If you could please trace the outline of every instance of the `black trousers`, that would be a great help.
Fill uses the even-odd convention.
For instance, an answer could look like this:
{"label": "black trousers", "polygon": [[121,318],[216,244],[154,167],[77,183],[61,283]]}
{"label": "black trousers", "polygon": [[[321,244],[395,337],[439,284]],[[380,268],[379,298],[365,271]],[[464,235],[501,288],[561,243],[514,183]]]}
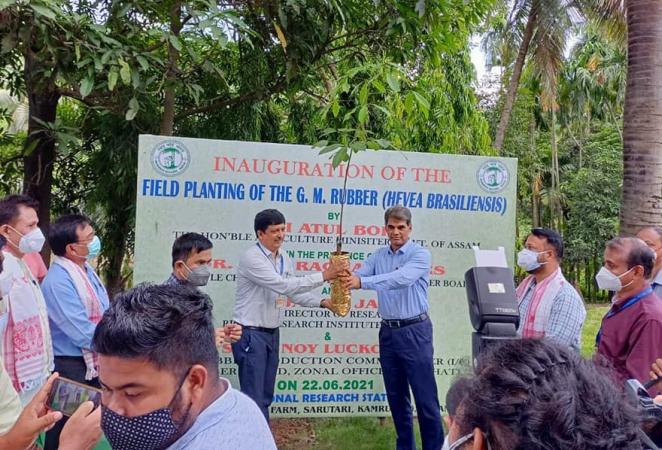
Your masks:
{"label": "black trousers", "polygon": [[[55,372],[59,372],[59,376],[83,383],[96,388],[100,388],[98,378],[91,380],[85,380],[85,376],[87,369],[83,357],[63,356],[55,356],[54,359]],[[65,416],[50,430],[46,434],[44,450],[57,450],[59,446],[59,439],[62,429],[69,417]]]}

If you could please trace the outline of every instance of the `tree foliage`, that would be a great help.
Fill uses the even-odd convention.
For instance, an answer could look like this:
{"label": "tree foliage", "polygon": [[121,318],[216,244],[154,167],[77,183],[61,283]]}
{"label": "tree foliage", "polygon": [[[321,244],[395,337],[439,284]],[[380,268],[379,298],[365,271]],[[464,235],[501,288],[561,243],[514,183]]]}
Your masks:
{"label": "tree foliage", "polygon": [[396,146],[402,150],[466,153],[489,152],[488,126],[478,109],[471,87],[473,76],[467,53],[468,36],[490,9],[493,0],[383,0],[307,0],[218,2],[209,0],[122,1],[2,0],[0,4],[0,85],[30,100],[30,128],[27,136],[3,137],[10,147],[0,155],[4,159],[23,158],[25,190],[41,195],[47,206],[40,218],[77,208],[95,217],[105,244],[101,260],[111,292],[121,288],[131,275],[121,270],[130,262],[134,216],[137,139],[139,133],[160,133],[196,137],[312,144],[324,139],[339,151],[331,155],[338,161],[348,157],[347,149],[358,150]]}

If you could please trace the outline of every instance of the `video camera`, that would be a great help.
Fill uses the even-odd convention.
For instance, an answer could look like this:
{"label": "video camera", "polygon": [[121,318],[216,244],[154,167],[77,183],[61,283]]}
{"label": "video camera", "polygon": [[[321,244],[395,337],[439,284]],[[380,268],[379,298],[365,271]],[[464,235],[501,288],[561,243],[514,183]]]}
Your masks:
{"label": "video camera", "polygon": [[647,391],[652,386],[657,383],[657,380],[652,380],[643,385],[637,379],[631,379],[626,381],[625,387],[627,394],[637,407],[641,413],[642,419],[642,426],[640,430],[640,440],[645,450],[659,450],[662,443],[662,405],[656,404]]}

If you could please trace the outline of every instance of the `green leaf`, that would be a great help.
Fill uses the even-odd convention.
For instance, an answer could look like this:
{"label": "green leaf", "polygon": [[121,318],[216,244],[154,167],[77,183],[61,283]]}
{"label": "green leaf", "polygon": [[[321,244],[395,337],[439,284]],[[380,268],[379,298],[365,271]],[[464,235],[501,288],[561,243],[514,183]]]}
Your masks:
{"label": "green leaf", "polygon": [[89,95],[91,92],[94,86],[94,79],[89,77],[82,80],[80,86],[80,93],[83,98]]}
{"label": "green leaf", "polygon": [[120,76],[122,81],[124,85],[129,85],[131,81],[131,69],[129,65],[123,59],[119,59],[118,62],[120,65]]}
{"label": "green leaf", "polygon": [[181,42],[178,37],[172,34],[171,34],[167,37],[169,37],[169,41],[172,46],[173,47],[178,51],[182,52],[181,51],[183,47]]}
{"label": "green leaf", "polygon": [[355,152],[362,151],[366,150],[367,146],[365,142],[364,142],[357,141],[350,144],[351,149],[355,151]]}
{"label": "green leaf", "polygon": [[361,88],[359,92],[359,97],[358,99],[360,104],[364,105],[367,103],[368,97],[368,85],[364,84]]}
{"label": "green leaf", "polygon": [[34,10],[34,12],[38,14],[46,17],[52,20],[56,20],[56,15],[54,11],[49,8],[45,6],[30,3],[30,7]]}
{"label": "green leaf", "polygon": [[112,55],[113,55],[113,51],[111,50],[109,50],[104,53],[101,58],[101,63],[105,65],[109,60]]}
{"label": "green leaf", "polygon": [[383,139],[377,139],[376,141],[382,149],[387,149],[391,148],[392,144],[390,141]]}
{"label": "green leaf", "polygon": [[386,80],[390,88],[396,93],[400,91],[400,84],[398,79],[391,74],[390,73],[386,75]]}
{"label": "green leaf", "polygon": [[373,104],[372,106],[383,113],[385,116],[390,117],[392,114],[392,112],[386,108],[380,105]]}
{"label": "green leaf", "polygon": [[336,143],[327,146],[320,151],[319,154],[320,155],[321,155],[333,152],[337,150],[342,147],[343,147],[342,144]]}
{"label": "green leaf", "polygon": [[133,69],[131,72],[132,86],[137,89],[140,85],[140,81],[141,81],[139,72],[137,69]]}
{"label": "green leaf", "polygon": [[376,79],[372,81],[372,83],[375,88],[379,93],[384,94],[386,91],[386,89],[384,85],[380,80]]}
{"label": "green leaf", "polygon": [[429,102],[423,95],[416,91],[412,91],[413,94],[416,99],[417,103],[425,110],[429,111],[430,107],[430,103]]}
{"label": "green leaf", "polygon": [[346,159],[347,155],[347,148],[345,147],[341,147],[335,154],[332,160],[332,164],[334,168],[337,167]]}
{"label": "green leaf", "polygon": [[137,55],[136,58],[136,59],[140,65],[143,70],[148,70],[149,66],[147,59],[145,57],[141,55]]}
{"label": "green leaf", "polygon": [[333,116],[337,118],[340,110],[340,106],[338,102],[339,101],[334,101],[331,107],[331,109]]}
{"label": "green leaf", "polygon": [[134,96],[129,102],[128,106],[129,108],[126,113],[125,118],[128,122],[134,119],[138,112],[140,108],[140,106],[138,101]]}
{"label": "green leaf", "polygon": [[367,123],[369,112],[368,107],[369,106],[365,105],[359,109],[358,115],[358,119],[359,123],[363,124]]}
{"label": "green leaf", "polygon": [[113,91],[118,79],[118,72],[115,68],[109,72],[108,77],[108,87],[109,91]]}

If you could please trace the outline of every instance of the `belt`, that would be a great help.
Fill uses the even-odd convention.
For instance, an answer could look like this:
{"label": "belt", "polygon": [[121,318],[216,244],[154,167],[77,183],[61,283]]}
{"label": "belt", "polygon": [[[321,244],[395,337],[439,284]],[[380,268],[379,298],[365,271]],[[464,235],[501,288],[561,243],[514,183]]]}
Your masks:
{"label": "belt", "polygon": [[253,330],[272,334],[278,331],[279,329],[278,327],[274,328],[270,328],[255,326],[247,326],[239,324],[241,325],[243,329]]}
{"label": "belt", "polygon": [[422,313],[420,315],[405,319],[382,319],[382,324],[391,328],[399,328],[407,326],[427,320],[429,317],[427,313]]}

